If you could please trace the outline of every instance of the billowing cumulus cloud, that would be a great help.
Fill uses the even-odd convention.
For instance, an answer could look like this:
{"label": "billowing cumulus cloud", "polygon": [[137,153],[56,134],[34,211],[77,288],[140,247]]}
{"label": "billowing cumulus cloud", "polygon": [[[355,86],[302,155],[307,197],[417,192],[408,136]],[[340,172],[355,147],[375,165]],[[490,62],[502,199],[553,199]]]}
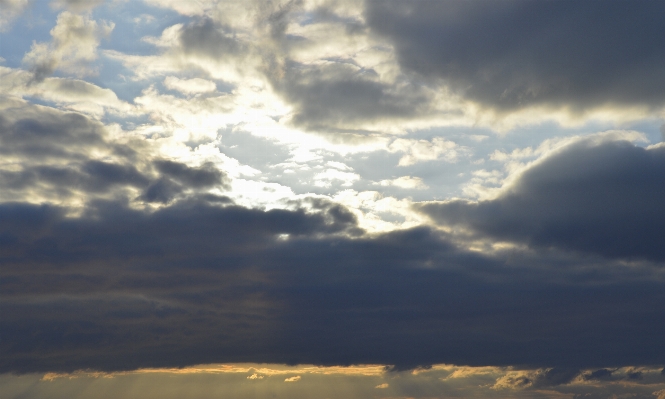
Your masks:
{"label": "billowing cumulus cloud", "polygon": [[661,243],[665,198],[665,147],[657,145],[646,148],[637,146],[626,141],[589,138],[581,139],[543,157],[525,170],[494,199],[477,202],[458,200],[420,204],[420,209],[442,224],[463,226],[481,234],[501,240],[525,243],[539,248],[556,247],[564,249],[590,252],[606,256],[630,259],[649,259],[662,261],[665,257]]}
{"label": "billowing cumulus cloud", "polygon": [[23,60],[31,69],[34,74],[34,80],[40,82],[58,69],[81,76],[94,73],[89,64],[98,58],[97,49],[101,38],[109,35],[114,28],[114,24],[104,21],[98,22],[86,16],[74,14],[66,10],[58,16],[57,24],[51,31],[52,43],[33,43],[31,50],[25,56]]}

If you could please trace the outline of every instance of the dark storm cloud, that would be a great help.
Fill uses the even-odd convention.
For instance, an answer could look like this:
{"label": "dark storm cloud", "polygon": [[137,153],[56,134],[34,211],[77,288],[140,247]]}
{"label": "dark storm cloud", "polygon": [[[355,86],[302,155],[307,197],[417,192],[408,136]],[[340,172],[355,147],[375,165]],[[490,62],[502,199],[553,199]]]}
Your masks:
{"label": "dark storm cloud", "polygon": [[665,353],[660,332],[665,326],[665,292],[649,267],[622,268],[607,262],[594,269],[589,260],[568,259],[568,267],[561,267],[561,261],[512,253],[509,258],[491,258],[457,249],[446,236],[424,227],[374,236],[346,238],[346,233],[357,234],[356,220],[336,204],[315,204],[315,211],[257,210],[231,205],[219,207],[203,200],[180,201],[151,213],[131,209],[119,202],[95,202],[80,217],[66,217],[66,209],[17,203],[0,204],[0,304],[3,316],[0,320],[0,372],[67,371],[84,368],[108,370],[223,362],[347,364],[369,363],[396,364],[398,369],[438,363],[481,365],[525,364],[540,367],[562,367],[542,377],[537,386],[566,383],[578,367],[612,367],[628,364],[660,364]]}
{"label": "dark storm cloud", "polygon": [[465,226],[479,233],[501,240],[523,242],[536,247],[553,247],[594,253],[609,257],[647,259],[659,261],[665,260],[665,237],[663,229],[665,222],[665,147],[642,148],[625,141],[607,141],[598,143],[593,140],[583,140],[569,146],[529,168],[519,178],[515,185],[497,198],[476,203],[463,200],[458,200],[441,203],[425,203],[417,207],[441,223]]}
{"label": "dark storm cloud", "polygon": [[665,28],[660,17],[665,13],[665,3],[656,0],[638,1],[614,0],[601,2],[568,0],[558,1],[519,0],[499,1],[488,0],[474,1],[445,0],[441,1],[403,1],[399,2],[369,1],[365,13],[366,21],[373,31],[388,38],[396,47],[400,64],[406,69],[430,77],[442,78],[449,87],[467,98],[498,109],[511,110],[532,105],[568,106],[585,108],[608,104],[661,106],[665,101],[665,48],[664,44]]}

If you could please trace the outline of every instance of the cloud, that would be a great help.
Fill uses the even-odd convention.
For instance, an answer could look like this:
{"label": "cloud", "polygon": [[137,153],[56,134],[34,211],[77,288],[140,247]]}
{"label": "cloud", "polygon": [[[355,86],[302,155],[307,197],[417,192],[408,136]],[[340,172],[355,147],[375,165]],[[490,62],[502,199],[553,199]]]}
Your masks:
{"label": "cloud", "polygon": [[342,171],[336,168],[329,168],[321,172],[316,174],[313,178],[316,185],[324,187],[329,187],[334,183],[338,183],[344,186],[351,186],[356,181],[360,180],[360,176],[353,172],[348,172]]}
{"label": "cloud", "polygon": [[420,177],[403,176],[398,178],[390,180],[383,180],[379,182],[380,185],[385,186],[394,186],[405,189],[427,189],[428,187],[422,180]]}
{"label": "cloud", "polygon": [[384,383],[380,384],[374,387],[377,389],[385,389],[389,387],[389,384],[387,383]]}
{"label": "cloud", "polygon": [[[258,210],[213,201],[202,194],[151,210],[132,209],[123,201],[94,201],[73,217],[67,208],[14,202],[0,205],[0,254],[3,308],[0,371],[5,372],[66,371],[89,368],[108,371],[225,362],[256,362],[300,364],[395,364],[401,369],[442,362],[470,364],[532,364],[545,367],[604,364],[654,364],[661,360],[659,326],[665,309],[661,287],[643,277],[655,273],[646,265],[629,268],[605,262],[598,266],[586,259],[539,256],[513,252],[507,257],[489,257],[459,249],[446,235],[424,227],[368,236],[358,234],[355,217],[341,206],[323,202],[288,210]],[[589,275],[581,277],[578,270],[591,270]]]}
{"label": "cloud", "polygon": [[503,389],[521,389],[531,387],[533,383],[529,377],[529,373],[525,372],[513,372],[500,377],[492,387],[492,389],[500,390]]}
{"label": "cloud", "polygon": [[[162,49],[158,55],[129,55],[110,50],[104,52],[108,57],[120,60],[141,80],[167,74],[181,74],[221,80],[234,86],[233,96],[247,95],[235,103],[249,101],[254,105],[272,109],[268,112],[282,129],[288,127],[329,135],[348,133],[363,134],[402,133],[411,128],[444,123],[444,117],[464,119],[458,105],[443,97],[440,91],[400,73],[391,52],[365,32],[359,15],[348,15],[347,5],[340,3],[323,4],[304,2],[291,2],[282,4],[261,5],[229,3],[194,6],[195,10],[185,10],[171,4],[187,15],[196,15],[190,22],[176,24],[165,29],[159,37],[146,37],[142,39]],[[304,21],[304,15],[309,15],[311,20]],[[173,87],[174,81],[170,80],[167,85]]]}
{"label": "cloud", "polygon": [[35,81],[32,73],[25,71],[8,68],[0,67],[0,87],[6,95],[11,95],[19,98],[34,97],[54,103],[63,108],[79,112],[99,118],[109,114],[114,115],[134,116],[137,112],[135,107],[119,99],[113,91],[79,79],[48,77],[40,82]]}
{"label": "cloud", "polygon": [[98,58],[97,49],[101,38],[110,35],[115,25],[106,21],[98,22],[90,19],[86,16],[74,14],[68,11],[59,14],[56,25],[50,32],[53,39],[50,44],[33,42],[31,49],[23,58],[23,62],[31,66],[35,82],[41,82],[48,76],[58,69],[81,76],[92,74],[96,72],[89,67],[90,63]]}
{"label": "cloud", "polygon": [[[409,381],[430,377],[438,385],[469,383],[495,396],[492,386],[543,395],[558,386],[645,385],[660,390],[663,347],[665,292],[662,288],[663,145],[640,147],[621,134],[561,139],[555,144],[511,152],[525,140],[506,138],[509,150],[491,153],[485,170],[467,174],[498,187],[493,197],[479,202],[452,200],[412,205],[412,201],[341,188],[371,184],[359,175],[371,175],[377,183],[417,190],[425,185],[422,178],[384,171],[383,166],[419,170],[427,162],[456,162],[466,153],[464,133],[453,133],[460,144],[440,137],[421,140],[393,136],[400,132],[419,137],[432,133],[412,129],[467,116],[444,112],[450,92],[481,103],[472,85],[461,89],[438,75],[395,64],[393,54],[349,3],[304,3],[264,9],[225,2],[165,2],[188,16],[161,11],[155,20],[180,22],[143,41],[156,46],[155,55],[126,55],[117,51],[101,61],[121,60],[141,83],[100,76],[98,85],[74,79],[47,77],[59,68],[67,73],[91,73],[101,37],[111,29],[89,14],[61,13],[49,43],[36,43],[25,59],[34,72],[0,68],[4,97],[0,97],[0,353],[0,373],[52,372],[85,377],[75,370],[112,372],[165,367],[186,375],[194,365],[224,362],[332,365],[380,365],[353,369],[366,377],[362,388],[372,396],[383,382],[383,365],[393,365],[386,394],[411,394],[402,370],[417,369]],[[283,378],[305,375],[308,382],[332,373],[341,378],[352,373],[312,366],[269,373],[269,367],[246,367],[234,377],[248,386],[270,383],[295,390],[311,384],[281,384]],[[144,85],[130,104],[120,100],[109,87]],[[439,185],[467,166],[461,161],[443,175],[427,177]],[[473,371],[428,366],[442,363],[493,366]],[[287,167],[293,171],[293,190],[278,175]],[[403,24],[423,13],[417,10],[394,23]],[[10,96],[22,96],[62,108],[48,107]],[[130,26],[151,35],[156,26]],[[426,214],[438,225],[418,225]],[[547,95],[533,104],[557,103]],[[258,153],[253,144],[268,142]],[[503,109],[518,109],[509,100]],[[330,192],[331,197],[307,192]]]}
{"label": "cloud", "polygon": [[213,20],[205,18],[183,28],[180,32],[179,38],[182,51],[186,54],[193,54],[214,59],[217,59],[235,55],[243,51],[242,44],[236,40],[230,28],[216,24]]}
{"label": "cloud", "polygon": [[84,11],[88,11],[100,5],[104,0],[55,0],[51,2],[51,6],[55,8],[63,8],[78,12]]}
{"label": "cloud", "polygon": [[587,381],[591,380],[606,381],[610,381],[614,379],[613,374],[613,370],[605,369],[599,369],[594,371],[586,373],[581,375],[582,379]]}
{"label": "cloud", "polygon": [[296,382],[300,380],[301,378],[301,376],[292,376],[294,377],[289,377],[284,380],[286,382]]}
{"label": "cloud", "polygon": [[[199,79],[207,77],[237,85],[245,78],[254,76],[259,61],[255,54],[253,36],[245,32],[239,32],[234,26],[216,21],[207,16],[200,16],[192,19],[189,23],[180,23],[170,26],[163,30],[160,37],[145,36],[142,41],[155,45],[160,51],[154,55],[129,55],[113,50],[108,50],[103,53],[108,57],[120,60],[131,70],[137,79],[149,79],[167,74],[179,74],[199,76]],[[167,77],[170,84],[183,88],[183,83],[178,84],[171,78]],[[186,86],[191,89],[193,82],[190,81]]]}
{"label": "cloud", "polygon": [[459,156],[460,148],[454,142],[438,137],[434,137],[431,141],[425,140],[403,139],[400,138],[393,141],[388,148],[389,152],[402,152],[406,154],[400,158],[398,166],[409,166],[419,162],[442,159],[448,162],[456,162]]}
{"label": "cloud", "polygon": [[0,198],[6,201],[27,201],[32,202],[53,201],[57,203],[83,203],[101,198],[124,198],[129,201],[141,201],[164,203],[196,193],[206,193],[212,190],[224,191],[230,188],[230,181],[226,174],[209,162],[194,166],[152,156],[143,138],[115,134],[99,122],[77,113],[59,111],[51,108],[32,105],[22,100],[7,98],[0,100],[0,152],[6,163],[0,166],[0,186],[3,192]]}
{"label": "cloud", "polygon": [[536,389],[550,388],[571,383],[580,373],[580,369],[570,368],[550,368],[546,369],[509,371],[497,379],[490,389],[499,390],[505,389],[520,390],[529,388]]}
{"label": "cloud", "polygon": [[433,94],[424,87],[408,83],[395,85],[381,81],[375,71],[365,69],[347,62],[322,62],[309,65],[291,61],[287,61],[279,72],[273,72],[272,83],[276,90],[295,108],[292,123],[313,130],[334,131],[339,129],[346,130],[372,129],[372,126],[381,121],[409,119],[430,114]]}
{"label": "cloud", "polygon": [[15,156],[26,157],[32,160],[59,159],[74,159],[86,155],[88,151],[93,149],[104,150],[112,150],[105,141],[106,131],[101,123],[91,120],[79,114],[61,112],[50,108],[32,105],[20,100],[5,98],[2,102],[2,108],[0,116],[0,140],[2,144],[0,151],[6,158]]}
{"label": "cloud", "polygon": [[562,249],[589,252],[616,258],[648,259],[660,261],[665,259],[660,226],[664,223],[665,192],[661,189],[665,183],[665,147],[659,145],[643,148],[628,142],[606,138],[581,139],[548,154],[527,168],[494,199],[477,202],[454,200],[438,203],[423,203],[417,207],[443,225],[457,225],[498,240],[526,243],[537,248],[557,247]]}
{"label": "cloud", "polygon": [[161,174],[172,178],[180,183],[193,188],[207,187],[219,185],[223,185],[224,174],[220,171],[211,163],[205,164],[198,168],[193,168],[178,162],[166,160],[159,160],[154,162],[155,167]]}
{"label": "cloud", "polygon": [[[379,369],[377,373],[371,374],[354,373],[353,367],[322,367],[243,364],[215,364],[175,369],[146,369],[109,373],[89,371],[24,375],[1,375],[5,396],[12,399],[27,396],[36,398],[49,397],[55,399],[84,398],[89,390],[104,392],[101,398],[111,398],[130,394],[149,399],[157,398],[168,399],[182,397],[184,391],[191,394],[193,385],[198,398],[212,398],[231,390],[235,399],[255,398],[257,389],[273,392],[276,396],[304,397],[336,395],[350,399],[361,399],[375,396],[378,389],[383,389],[381,397],[433,398],[433,395],[472,398],[507,396],[518,398],[536,398],[569,397],[574,395],[597,399],[611,397],[644,399],[653,398],[665,385],[662,380],[652,380],[648,383],[622,383],[597,381],[592,383],[578,382],[545,389],[532,387],[499,392],[491,388],[493,380],[516,372],[511,368],[496,368],[492,376],[483,376],[473,373],[476,377],[453,380],[441,378],[449,373],[462,367],[450,365],[437,365],[424,372],[415,373],[410,371],[387,371],[383,366],[372,366]],[[282,379],[288,375],[307,375],[308,384],[284,384]],[[265,379],[256,379],[248,385],[248,378],[253,375],[265,376]],[[391,378],[391,384],[384,383],[377,386],[377,381]],[[524,370],[520,372],[532,374],[538,370]],[[266,378],[272,376],[284,376],[281,378]],[[652,374],[654,370],[649,368],[648,373]]]}
{"label": "cloud", "polygon": [[28,4],[28,0],[0,0],[0,10],[3,12],[0,12],[0,32],[4,32],[9,29],[13,20],[19,15],[20,15]]}
{"label": "cloud", "polygon": [[537,1],[496,1],[475,2],[440,1],[368,2],[364,17],[372,31],[390,40],[395,47],[400,64],[404,69],[428,78],[440,79],[444,85],[467,99],[502,112],[537,106],[567,109],[577,112],[612,104],[627,106],[641,105],[660,108],[665,103],[663,71],[658,67],[665,57],[665,52],[656,39],[665,33],[658,17],[665,9],[660,1],[647,1],[636,4],[623,1],[608,1],[600,11],[593,3],[570,1],[545,2]]}
{"label": "cloud", "polygon": [[216,91],[216,86],[214,82],[200,78],[186,79],[179,79],[176,77],[170,76],[164,79],[164,85],[171,90],[176,90],[185,94],[191,94],[204,93]]}

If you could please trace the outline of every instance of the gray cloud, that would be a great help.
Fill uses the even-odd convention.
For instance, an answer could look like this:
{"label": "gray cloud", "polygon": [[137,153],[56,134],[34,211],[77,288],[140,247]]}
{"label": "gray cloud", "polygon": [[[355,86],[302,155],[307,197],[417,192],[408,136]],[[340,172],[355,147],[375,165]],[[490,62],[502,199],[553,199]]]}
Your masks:
{"label": "gray cloud", "polygon": [[162,176],[162,177],[152,182],[146,189],[141,198],[148,202],[152,202],[167,203],[179,196],[186,188],[201,189],[216,187],[227,189],[229,188],[229,181],[225,174],[217,169],[212,163],[205,164],[198,168],[193,168],[181,163],[167,160],[157,160],[152,163]]}
{"label": "gray cloud", "polygon": [[94,198],[98,195],[112,195],[133,200],[137,192],[142,192],[140,199],[150,202],[167,203],[190,192],[199,192],[212,188],[229,189],[229,180],[225,173],[208,163],[195,167],[164,159],[154,159],[136,152],[146,145],[138,139],[124,143],[115,143],[103,125],[80,114],[63,112],[45,107],[30,105],[20,101],[6,100],[6,108],[0,111],[0,152],[11,165],[8,169],[0,168],[0,185],[6,198],[20,201],[41,194],[49,198],[66,199],[82,194],[86,201]]}
{"label": "gray cloud", "polygon": [[[451,237],[426,227],[366,236],[352,213],[337,203],[320,199],[293,200],[291,211],[250,209],[235,205],[227,198],[206,193],[207,188],[227,185],[226,175],[207,164],[196,167],[138,154],[111,140],[103,126],[83,116],[17,102],[0,112],[2,155],[19,163],[21,169],[4,169],[0,177],[2,193],[18,192],[13,201],[0,203],[0,335],[0,372],[69,371],[84,368],[110,370],[225,362],[345,364],[392,364],[401,369],[436,363],[479,365],[531,365],[556,369],[528,382],[534,387],[565,383],[575,368],[661,363],[665,300],[657,269],[638,262],[630,270],[613,261],[549,251],[478,254],[459,248]],[[578,223],[577,231],[601,232],[594,239],[618,238],[611,248],[569,242],[553,233],[545,236],[557,245],[578,247],[593,251],[659,258],[658,231],[662,202],[656,191],[661,186],[663,149],[642,149],[620,141],[593,145],[581,141],[526,171],[501,209],[520,209],[498,218],[475,218],[502,232],[501,223],[527,223],[523,229],[508,230],[529,233],[528,218],[552,214],[559,223]],[[64,206],[27,204],[47,189],[82,193],[84,201],[73,210]],[[447,215],[445,206],[456,207],[460,223],[484,205],[458,203],[436,208],[439,215]],[[637,239],[628,236],[633,218],[613,219],[610,213],[635,216],[651,234]],[[163,203],[158,210],[138,210],[135,200]],[[109,159],[92,158],[91,154],[107,151]],[[600,230],[595,222],[600,215],[607,221]]]}
{"label": "gray cloud", "polygon": [[665,101],[665,81],[662,66],[665,56],[661,39],[665,33],[660,17],[665,10],[665,5],[659,1],[636,2],[617,0],[603,2],[602,7],[593,2],[563,1],[469,1],[437,1],[367,2],[366,20],[373,31],[388,38],[395,45],[401,66],[424,76],[440,78],[452,89],[467,98],[501,110],[512,110],[533,105],[547,105],[582,109],[609,104],[662,106]]}
{"label": "gray cloud", "polygon": [[284,39],[285,33],[290,22],[289,17],[291,12],[303,5],[301,0],[291,0],[284,4],[281,4],[265,18],[265,22],[267,22],[270,27],[270,35],[273,39],[280,40]]}
{"label": "gray cloud", "polygon": [[573,379],[579,375],[580,371],[574,368],[550,368],[536,374],[532,382],[532,386],[536,388],[549,387],[561,385],[570,383]]}
{"label": "gray cloud", "polygon": [[25,167],[19,172],[6,171],[0,171],[0,186],[5,190],[12,190],[19,191],[47,185],[58,192],[60,197],[68,197],[74,195],[73,190],[79,190],[89,194],[100,193],[105,193],[120,186],[143,187],[148,185],[149,179],[131,166],[97,161],[88,161],[81,165],[70,165],[66,167],[39,166]]}
{"label": "gray cloud", "polygon": [[217,24],[210,19],[204,18],[184,27],[180,34],[180,43],[182,50],[185,54],[193,54],[207,57],[215,59],[222,59],[226,57],[238,55],[245,49],[241,42],[237,40],[231,29]]}
{"label": "gray cloud", "polygon": [[293,120],[295,124],[316,130],[352,129],[360,124],[387,119],[402,119],[426,115],[431,111],[431,95],[424,88],[414,84],[400,85],[392,85],[380,82],[374,70],[365,70],[343,62],[332,62],[326,65],[309,66],[287,61],[283,69],[283,73],[273,77],[273,85],[289,102],[297,107]]}
{"label": "gray cloud", "polygon": [[222,172],[215,168],[211,162],[203,165],[199,168],[193,168],[178,162],[163,160],[158,160],[153,163],[158,171],[188,186],[196,188],[214,186],[223,184],[228,185]]}
{"label": "gray cloud", "polygon": [[665,147],[660,146],[647,149],[622,141],[607,141],[599,143],[592,140],[582,140],[569,146],[526,170],[512,187],[497,198],[476,203],[463,200],[456,200],[443,203],[424,203],[417,207],[442,224],[460,225],[496,239],[526,243],[538,248],[551,247],[596,253],[608,257],[665,260],[662,227],[665,221]]}
{"label": "gray cloud", "polygon": [[232,205],[220,207],[201,199],[180,201],[154,212],[133,210],[120,202],[93,202],[80,217],[66,217],[66,209],[17,203],[0,204],[0,285],[3,314],[0,368],[1,372],[68,371],[84,368],[109,370],[224,362],[254,362],[336,364],[394,364],[401,369],[436,363],[483,365],[530,364],[539,367],[561,367],[537,380],[537,386],[567,383],[576,367],[611,367],[623,364],[660,364],[663,356],[660,332],[665,311],[662,284],[645,278],[656,271],[640,266],[627,270],[604,261],[601,268],[586,260],[568,259],[569,267],[560,268],[562,260],[511,254],[509,258],[481,256],[458,249],[443,235],[424,227],[368,237],[345,238],[345,232],[356,234],[356,221],[335,204],[318,204],[315,211],[255,210]]}
{"label": "gray cloud", "polygon": [[[638,380],[642,373],[638,368],[617,376],[616,368],[627,365],[662,366],[664,357],[665,299],[661,267],[652,261],[662,261],[665,147],[641,148],[626,142],[580,141],[534,164],[498,199],[477,203],[458,201],[425,204],[419,208],[443,224],[462,226],[479,237],[530,244],[528,251],[520,247],[484,253],[469,250],[465,238],[424,226],[384,233],[365,233],[349,208],[328,200],[298,197],[286,205],[290,210],[245,208],[209,190],[228,188],[228,176],[212,164],[188,165],[156,156],[144,138],[113,137],[100,123],[80,115],[3,99],[0,119],[0,293],[0,373],[128,369],[234,362],[341,365],[356,364],[390,364],[401,370],[437,363],[541,368],[505,382],[509,388],[542,388],[567,384],[577,377],[591,381]],[[316,129],[355,129],[363,123],[428,115],[431,99],[429,89],[403,81],[393,86],[346,60],[337,59],[320,68],[289,61],[271,75],[276,91],[295,107],[294,123]],[[418,46],[408,50],[405,43],[430,43],[418,29],[430,28],[434,38],[442,28],[424,17],[429,6],[434,21],[439,5],[414,3],[414,13],[398,19],[392,5],[371,3],[367,16],[373,30],[390,36],[392,27],[378,26],[377,15],[398,27],[414,23],[413,42],[396,41],[404,66],[427,76],[442,76],[468,96],[490,104],[500,88],[490,77],[486,87],[476,86],[478,69],[437,75]],[[220,61],[247,51],[231,29],[204,19],[181,28],[180,47],[167,51]],[[534,61],[495,107],[522,107],[518,98],[544,81],[546,87],[530,103],[557,103],[568,97],[550,88],[551,72]],[[549,7],[586,7],[567,3],[477,3],[500,15],[510,9]],[[451,19],[477,26],[474,17],[486,14],[471,3],[455,3],[459,10]],[[274,14],[273,39],[291,40],[285,30],[286,16]],[[596,87],[592,78],[579,102],[591,105]],[[616,101],[628,102],[642,86],[638,85]],[[562,62],[576,91],[579,72],[569,71]],[[609,65],[610,94],[619,89]],[[506,48],[498,46],[495,58],[500,65]],[[462,39],[476,40],[461,23]],[[406,50],[414,52],[412,67],[404,59]],[[488,36],[480,30],[479,44]],[[151,142],[161,145],[158,133]]]}
{"label": "gray cloud", "polygon": [[73,113],[65,113],[45,107],[35,106],[16,101],[0,113],[0,153],[7,156],[12,155],[29,157],[35,159],[57,158],[74,160],[85,156],[86,151],[96,148],[106,148],[107,144],[104,139],[105,133],[102,125],[79,114]]}
{"label": "gray cloud", "polygon": [[599,369],[594,371],[582,374],[583,379],[588,381],[592,380],[603,381],[609,381],[614,379],[613,374],[613,370],[605,369]]}

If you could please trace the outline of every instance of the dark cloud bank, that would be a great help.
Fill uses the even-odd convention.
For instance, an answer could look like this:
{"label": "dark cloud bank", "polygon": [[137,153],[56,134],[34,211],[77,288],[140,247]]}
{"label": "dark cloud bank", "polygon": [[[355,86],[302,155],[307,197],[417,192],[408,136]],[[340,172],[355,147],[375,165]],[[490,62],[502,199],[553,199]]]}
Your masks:
{"label": "dark cloud bank", "polygon": [[253,210],[231,205],[222,208],[200,200],[183,201],[150,214],[112,202],[95,203],[84,216],[68,219],[58,207],[10,203],[0,205],[0,247],[2,306],[0,372],[67,371],[84,368],[110,370],[216,362],[314,363],[321,364],[379,363],[408,367],[437,363],[554,366],[569,368],[663,363],[662,330],[665,326],[665,294],[659,281],[649,281],[649,270],[617,272],[610,261],[596,268],[581,260],[571,261],[563,268],[544,256],[507,261],[457,250],[445,237],[425,227],[368,238],[345,239],[335,234],[355,229],[354,219],[340,207],[328,204],[318,212]]}
{"label": "dark cloud bank", "polygon": [[583,109],[608,104],[660,106],[665,102],[665,73],[662,67],[665,60],[665,27],[660,19],[665,11],[665,3],[656,0],[638,1],[614,0],[601,2],[566,0],[558,1],[492,0],[470,1],[368,1],[365,15],[368,24],[373,31],[388,38],[395,45],[402,67],[426,77],[442,78],[448,86],[465,97],[500,110],[512,110],[532,105],[569,106],[573,109]]}
{"label": "dark cloud bank", "polygon": [[[84,368],[111,370],[218,362],[250,362],[330,364],[383,363],[405,368],[436,363],[553,367],[551,381],[569,381],[579,369],[628,365],[661,365],[664,357],[665,297],[659,264],[637,263],[630,267],[619,264],[622,257],[662,260],[663,174],[664,150],[639,148],[624,142],[589,143],[584,141],[564,149],[528,170],[510,193],[494,201],[477,204],[459,202],[425,205],[422,209],[445,223],[463,223],[480,234],[527,243],[536,251],[512,251],[486,255],[469,252],[453,244],[453,238],[426,227],[364,237],[351,213],[334,203],[310,200],[311,210],[256,210],[219,202],[204,194],[183,199],[154,212],[133,210],[119,200],[90,202],[83,215],[67,218],[65,210],[54,206],[7,203],[0,205],[0,250],[2,306],[0,372],[67,371]],[[158,162],[161,173],[182,176],[182,167]],[[578,256],[568,248],[593,254]],[[602,371],[587,378],[603,378]]]}

